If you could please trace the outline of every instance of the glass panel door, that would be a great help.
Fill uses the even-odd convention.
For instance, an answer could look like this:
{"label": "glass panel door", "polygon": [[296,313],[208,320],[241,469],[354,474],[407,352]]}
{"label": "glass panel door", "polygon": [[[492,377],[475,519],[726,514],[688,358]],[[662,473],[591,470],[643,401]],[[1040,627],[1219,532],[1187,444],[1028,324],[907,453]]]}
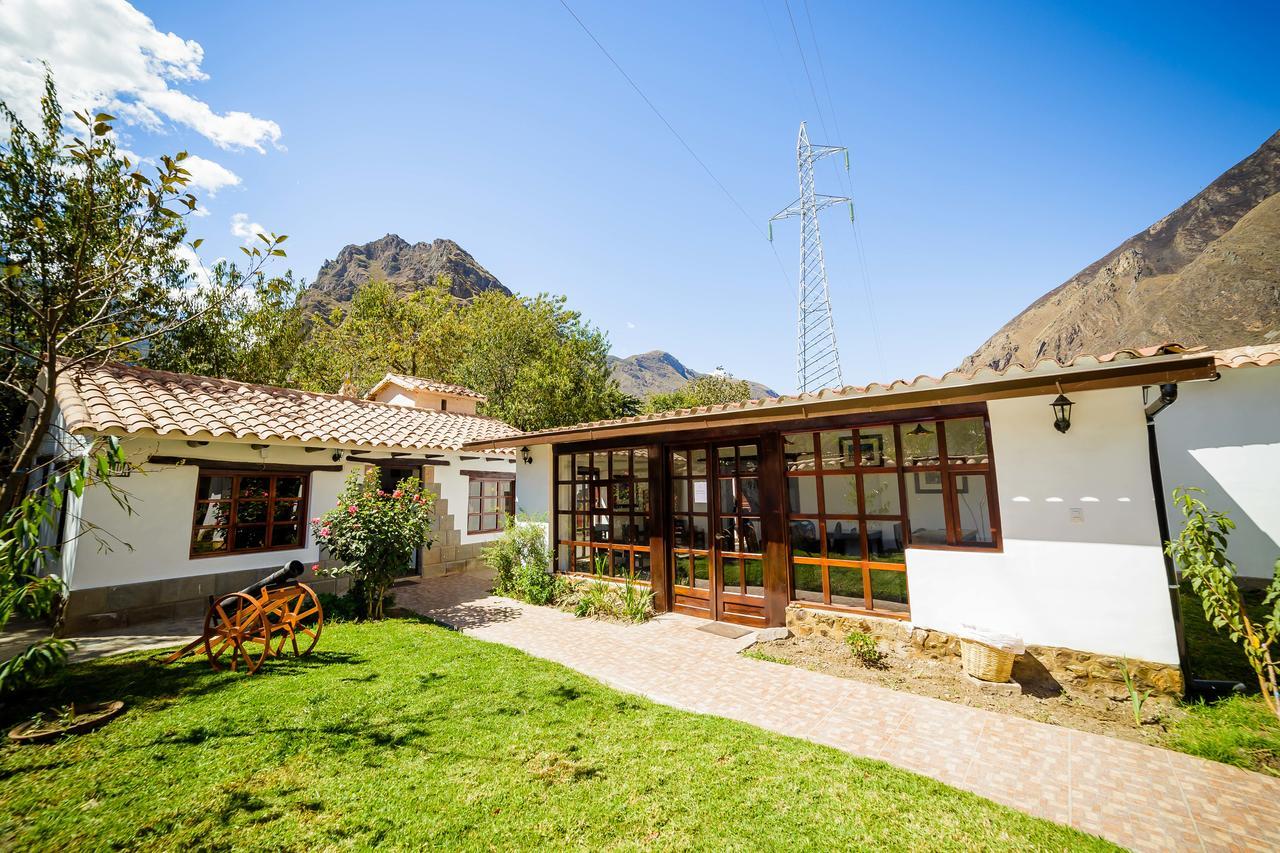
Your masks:
{"label": "glass panel door", "polygon": [[[674,599],[676,603],[700,611],[711,611],[712,574],[711,502],[707,447],[694,447],[674,450],[670,452],[672,535],[672,571]],[[707,612],[698,615],[713,615]]]}
{"label": "glass panel door", "polygon": [[715,447],[715,500],[714,528],[718,574],[718,589],[722,603],[719,611],[734,610],[726,602],[759,607],[764,595],[764,541],[761,515],[760,462],[759,445],[753,442]]}

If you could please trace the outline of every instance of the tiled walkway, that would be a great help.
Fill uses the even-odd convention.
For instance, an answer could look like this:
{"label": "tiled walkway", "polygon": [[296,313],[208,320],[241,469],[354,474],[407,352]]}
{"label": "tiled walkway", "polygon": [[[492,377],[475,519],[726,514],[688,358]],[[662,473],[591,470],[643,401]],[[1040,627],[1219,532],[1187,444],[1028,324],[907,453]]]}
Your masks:
{"label": "tiled walkway", "polygon": [[741,642],[695,630],[702,621],[669,613],[638,627],[577,619],[566,613],[487,596],[487,578],[461,574],[396,589],[397,602],[483,639],[503,643],[573,668],[617,688],[685,709],[737,719],[785,734],[809,739],[906,768],[1039,816],[1076,827],[1138,850],[1280,850],[1280,780],[1157,748],[1081,732],[744,657],[737,653]]}

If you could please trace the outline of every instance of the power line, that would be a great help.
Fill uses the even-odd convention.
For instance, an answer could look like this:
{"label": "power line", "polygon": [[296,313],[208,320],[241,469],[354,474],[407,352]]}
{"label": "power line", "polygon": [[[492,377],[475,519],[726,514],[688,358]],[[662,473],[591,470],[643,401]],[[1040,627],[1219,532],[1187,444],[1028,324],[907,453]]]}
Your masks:
{"label": "power line", "polygon": [[798,30],[792,12],[789,0],[784,0],[786,11],[796,43],[801,62],[804,72],[824,134],[829,140],[830,137],[809,69]]}
{"label": "power line", "polygon": [[[573,18],[578,25],[675,138],[686,151],[737,209],[760,237],[767,240],[767,235],[751,215],[692,148],[689,144],[587,26],[565,0],[559,0],[560,4]],[[785,268],[777,251],[770,240],[769,246],[790,291],[790,283]]]}

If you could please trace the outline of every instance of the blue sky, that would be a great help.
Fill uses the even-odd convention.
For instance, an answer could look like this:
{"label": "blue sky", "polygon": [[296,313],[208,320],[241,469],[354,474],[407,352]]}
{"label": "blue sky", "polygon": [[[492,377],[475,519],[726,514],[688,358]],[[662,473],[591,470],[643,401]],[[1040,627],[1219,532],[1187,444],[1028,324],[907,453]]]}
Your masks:
{"label": "blue sky", "polygon": [[[804,119],[815,141],[850,146],[851,185],[830,160],[819,174],[821,192],[854,194],[880,343],[873,338],[857,246],[843,210],[828,211],[822,225],[846,382],[940,373],[953,366],[1027,303],[1186,200],[1280,128],[1280,81],[1273,54],[1280,21],[1275,5],[842,3],[789,0],[822,112],[814,105],[784,0],[745,0],[740,3],[612,3],[570,0],[572,7],[752,217],[749,222],[654,116],[556,0],[509,3],[138,3],[157,31],[199,43],[203,75],[168,83],[221,115],[244,112],[279,131],[228,116],[221,138],[199,117],[121,127],[132,149],[149,155],[184,147],[240,178],[203,201],[210,214],[193,224],[207,258],[236,253],[231,217],[290,234],[288,266],[308,278],[343,246],[394,232],[411,241],[450,236],[515,291],[556,291],[610,335],[616,354],[666,348],[694,369],[725,368],[783,391],[794,387],[796,224],[777,225],[773,250],[761,236],[767,218],[795,198],[794,135]],[[91,15],[69,17],[56,38]],[[227,140],[248,123],[240,144]]]}

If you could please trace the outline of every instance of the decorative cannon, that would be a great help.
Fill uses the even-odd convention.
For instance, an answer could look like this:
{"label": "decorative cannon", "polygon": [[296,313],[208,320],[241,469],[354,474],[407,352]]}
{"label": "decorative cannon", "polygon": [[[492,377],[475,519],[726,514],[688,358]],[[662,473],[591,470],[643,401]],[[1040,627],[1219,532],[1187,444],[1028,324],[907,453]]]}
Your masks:
{"label": "decorative cannon", "polygon": [[268,657],[281,655],[287,643],[291,644],[294,656],[303,656],[311,652],[318,642],[323,624],[323,611],[317,595],[311,587],[296,580],[305,571],[302,562],[293,560],[280,569],[244,589],[220,597],[210,596],[201,636],[163,660],[167,664],[199,651],[201,645],[214,669],[221,669],[222,656],[229,655],[229,665],[232,672],[242,667],[250,674],[255,673]]}

